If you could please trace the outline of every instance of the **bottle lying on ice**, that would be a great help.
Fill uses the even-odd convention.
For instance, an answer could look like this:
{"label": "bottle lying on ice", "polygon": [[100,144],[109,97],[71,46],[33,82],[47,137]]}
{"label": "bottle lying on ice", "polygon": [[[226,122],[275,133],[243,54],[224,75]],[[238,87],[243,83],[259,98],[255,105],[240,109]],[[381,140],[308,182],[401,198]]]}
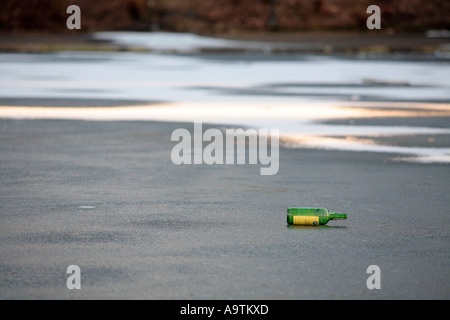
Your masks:
{"label": "bottle lying on ice", "polygon": [[334,213],[328,212],[328,210],[324,208],[287,208],[287,223],[295,225],[308,225],[313,226],[324,225],[328,223],[328,221],[335,219],[347,219],[347,214],[341,213]]}

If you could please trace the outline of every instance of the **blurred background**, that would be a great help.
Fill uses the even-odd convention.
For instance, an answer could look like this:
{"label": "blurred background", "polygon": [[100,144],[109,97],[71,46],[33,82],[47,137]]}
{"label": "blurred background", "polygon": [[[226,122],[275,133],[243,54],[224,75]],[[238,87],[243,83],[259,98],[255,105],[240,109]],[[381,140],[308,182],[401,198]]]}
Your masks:
{"label": "blurred background", "polygon": [[65,9],[72,4],[78,5],[82,10],[82,32],[91,31],[120,30],[137,31],[160,30],[209,34],[257,31],[294,31],[361,30],[367,18],[366,7],[374,4],[383,8],[382,17],[384,26],[389,26],[388,32],[421,32],[431,29],[450,29],[450,2],[446,0],[371,0],[249,0],[245,1],[233,0],[102,0],[95,1],[83,0],[1,0],[0,5],[0,30],[13,33],[42,31],[55,32],[69,32],[64,26],[67,16]]}

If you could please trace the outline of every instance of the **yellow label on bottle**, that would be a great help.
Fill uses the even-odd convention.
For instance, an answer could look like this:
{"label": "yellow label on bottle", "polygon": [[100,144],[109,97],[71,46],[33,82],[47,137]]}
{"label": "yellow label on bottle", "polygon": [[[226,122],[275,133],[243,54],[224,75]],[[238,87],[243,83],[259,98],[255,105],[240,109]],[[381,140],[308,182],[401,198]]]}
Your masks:
{"label": "yellow label on bottle", "polygon": [[319,225],[319,217],[317,216],[302,216],[298,215],[300,216],[293,216],[293,224],[296,225]]}

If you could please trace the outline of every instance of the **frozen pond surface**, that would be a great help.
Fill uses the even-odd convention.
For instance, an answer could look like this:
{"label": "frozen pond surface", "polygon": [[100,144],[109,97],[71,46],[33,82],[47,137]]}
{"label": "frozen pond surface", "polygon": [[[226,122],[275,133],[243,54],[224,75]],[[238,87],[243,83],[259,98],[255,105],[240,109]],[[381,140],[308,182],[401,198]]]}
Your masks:
{"label": "frozen pond surface", "polygon": [[[290,145],[296,147],[310,147],[397,153],[418,156],[416,160],[450,162],[450,148],[445,146],[437,148],[419,148],[373,144],[362,140],[358,142],[330,138],[330,136],[350,136],[367,137],[385,135],[450,135],[450,64],[445,61],[411,61],[328,57],[320,56],[245,54],[193,54],[175,55],[155,53],[109,52],[61,52],[50,54],[0,54],[0,117],[102,120],[131,120],[198,121],[279,129],[282,136],[290,141]],[[200,47],[232,47],[235,42],[194,36],[158,33],[152,38],[143,39],[140,34],[100,33],[97,38],[114,39],[125,44],[171,50],[176,43],[176,51],[191,52]],[[379,118],[377,125],[358,125],[323,123],[325,119]],[[418,120],[407,125],[400,120],[394,126],[383,123],[384,118],[406,118]],[[432,127],[421,124],[420,118],[425,116],[437,120]]]}

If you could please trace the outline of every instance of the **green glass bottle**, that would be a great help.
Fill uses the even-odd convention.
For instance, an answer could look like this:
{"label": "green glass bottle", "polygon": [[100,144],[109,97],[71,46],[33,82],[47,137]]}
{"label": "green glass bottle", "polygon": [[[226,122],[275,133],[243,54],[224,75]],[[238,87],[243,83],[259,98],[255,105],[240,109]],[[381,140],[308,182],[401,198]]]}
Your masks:
{"label": "green glass bottle", "polygon": [[328,221],[335,219],[347,219],[347,214],[339,213],[334,213],[328,212],[328,210],[324,208],[287,208],[287,223],[295,225],[306,225],[313,226],[324,225],[328,223]]}

